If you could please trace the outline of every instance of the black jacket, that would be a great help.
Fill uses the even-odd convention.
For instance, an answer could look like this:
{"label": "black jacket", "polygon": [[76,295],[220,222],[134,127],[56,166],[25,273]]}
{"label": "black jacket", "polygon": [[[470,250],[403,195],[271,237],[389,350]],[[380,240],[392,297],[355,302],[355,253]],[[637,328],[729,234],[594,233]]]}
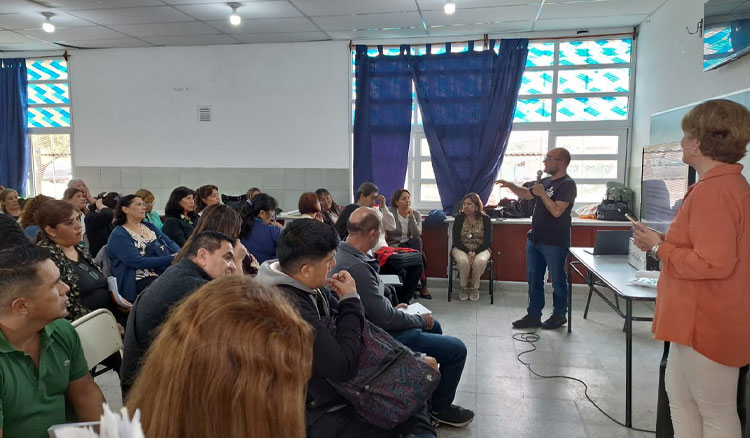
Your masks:
{"label": "black jacket", "polygon": [[163,223],[162,232],[166,235],[179,246],[182,247],[193,232],[195,228],[195,223],[192,221],[187,221],[177,217],[167,215]]}
{"label": "black jacket", "polygon": [[140,370],[141,362],[156,334],[156,329],[163,323],[172,307],[196,290],[211,280],[209,275],[189,259],[185,258],[169,268],[148,287],[141,294],[135,302],[129,316],[124,339],[123,357],[120,376],[124,395],[132,385]]}
{"label": "black jacket", "polygon": [[106,207],[98,211],[91,211],[84,219],[86,227],[86,233],[88,240],[90,253],[95,258],[101,248],[106,245],[111,233],[114,228],[113,219],[113,210]]}
{"label": "black jacket", "polygon": [[[460,213],[455,216],[455,221],[453,225],[452,238],[453,247],[457,248],[465,252],[471,251],[465,246],[461,240],[461,230],[466,218],[465,214]],[[475,253],[479,253],[491,247],[492,241],[492,227],[490,218],[487,214],[482,214],[482,218],[484,233],[482,244],[474,250]]]}

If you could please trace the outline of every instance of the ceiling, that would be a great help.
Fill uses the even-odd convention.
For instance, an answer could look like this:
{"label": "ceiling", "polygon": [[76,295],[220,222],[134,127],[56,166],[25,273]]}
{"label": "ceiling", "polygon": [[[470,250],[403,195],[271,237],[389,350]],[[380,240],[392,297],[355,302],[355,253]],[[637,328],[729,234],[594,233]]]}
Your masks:
{"label": "ceiling", "polygon": [[[231,26],[227,19],[232,10],[226,3],[208,0],[0,0],[0,51],[56,50],[65,47],[90,48],[106,48],[341,40],[365,40],[398,38],[478,36],[487,33],[491,34],[621,27],[637,25],[662,4],[664,0],[454,0],[458,10],[452,15],[443,14],[444,0],[273,0],[241,1],[237,12],[243,18],[240,26]],[[56,31],[50,34],[41,30],[42,12],[52,12]]]}

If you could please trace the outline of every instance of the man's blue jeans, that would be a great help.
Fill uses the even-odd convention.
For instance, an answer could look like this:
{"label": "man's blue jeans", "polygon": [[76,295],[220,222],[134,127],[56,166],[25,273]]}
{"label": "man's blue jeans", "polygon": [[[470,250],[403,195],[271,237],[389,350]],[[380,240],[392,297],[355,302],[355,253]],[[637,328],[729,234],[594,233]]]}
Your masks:
{"label": "man's blue jeans", "polygon": [[439,322],[435,320],[433,328],[427,332],[416,328],[402,331],[390,332],[393,337],[414,351],[423,353],[429,356],[434,357],[440,366],[441,378],[440,382],[432,397],[432,411],[438,412],[450,407],[454,399],[457,387],[460,380],[466,359],[467,351],[465,344],[458,338],[442,335],[442,330]]}
{"label": "man's blue jeans", "polygon": [[546,268],[549,268],[553,289],[553,314],[565,316],[567,312],[567,305],[568,283],[565,269],[567,256],[569,249],[565,247],[537,244],[528,238],[526,249],[526,257],[527,279],[529,287],[529,304],[527,312],[531,317],[541,318],[543,309],[545,305],[544,285]]}

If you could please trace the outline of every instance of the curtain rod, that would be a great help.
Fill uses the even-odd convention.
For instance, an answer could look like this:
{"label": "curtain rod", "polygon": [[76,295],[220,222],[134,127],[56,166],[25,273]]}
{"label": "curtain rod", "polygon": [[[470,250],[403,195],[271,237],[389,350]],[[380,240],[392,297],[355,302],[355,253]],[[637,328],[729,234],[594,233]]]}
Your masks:
{"label": "curtain rod", "polygon": [[[560,37],[542,37],[528,38],[529,41],[541,41],[560,40],[581,38],[581,36],[564,36]],[[585,37],[602,37],[625,36],[634,36],[636,32],[626,32],[622,33],[598,34],[585,34]],[[483,40],[486,46],[489,40],[488,34],[484,34],[484,37],[480,39],[475,39],[459,41],[449,41],[452,44],[468,43],[470,41],[474,41],[474,42]],[[382,45],[385,48],[400,48],[401,44],[389,44],[387,45]],[[412,45],[417,45],[433,44],[435,45],[444,44],[448,41],[432,43],[421,43],[409,44]],[[357,45],[350,40],[349,48],[352,49]],[[367,46],[382,46],[379,44],[367,44]],[[499,41],[502,38],[492,38]]]}
{"label": "curtain rod", "polygon": [[[60,55],[48,55],[44,56],[28,57],[24,57],[24,59],[41,59],[56,58],[61,56],[66,62],[69,60],[70,56],[67,50],[66,50]],[[4,53],[10,53],[8,52],[1,52]]]}

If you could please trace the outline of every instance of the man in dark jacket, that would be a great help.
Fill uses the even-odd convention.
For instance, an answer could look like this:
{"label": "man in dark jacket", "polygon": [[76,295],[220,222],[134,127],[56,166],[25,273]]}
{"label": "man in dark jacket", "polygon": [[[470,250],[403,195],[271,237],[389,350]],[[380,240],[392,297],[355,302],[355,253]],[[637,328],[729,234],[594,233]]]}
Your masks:
{"label": "man in dark jacket", "polygon": [[380,219],[370,208],[359,208],[350,215],[348,222],[348,238],[340,244],[335,258],[336,264],[335,270],[347,270],[354,279],[368,320],[387,331],[395,338],[413,350],[435,357],[440,366],[441,380],[432,397],[432,418],[437,422],[455,427],[466,427],[474,418],[474,412],[452,404],[465,363],[467,352],[466,347],[460,339],[449,336],[443,336],[440,324],[433,318],[432,314],[409,314],[405,312],[407,305],[402,303],[395,307],[384,293],[384,285],[379,275],[379,262],[367,253],[379,242]]}
{"label": "man in dark jacket", "polygon": [[185,258],[169,268],[147,288],[143,292],[135,302],[129,316],[124,341],[123,358],[120,376],[123,396],[125,396],[139,373],[142,360],[156,334],[155,332],[165,319],[173,306],[209,281],[235,272],[233,240],[225,234],[214,231],[205,231],[197,235],[187,250]]}
{"label": "man in dark jacket", "polygon": [[338,394],[328,381],[343,382],[356,375],[359,358],[363,345],[361,334],[365,321],[363,308],[352,277],[344,270],[327,278],[335,263],[334,256],[340,238],[332,227],[318,221],[300,220],[289,223],[281,235],[277,248],[278,261],[270,260],[263,263],[256,278],[261,283],[276,286],[287,295],[305,320],[313,326],[315,334],[313,345],[313,363],[312,376],[308,384],[306,413],[307,437],[324,438],[383,438],[404,436],[435,437],[435,433],[426,412],[422,411],[394,430],[388,431],[366,423],[358,418],[353,408]]}

